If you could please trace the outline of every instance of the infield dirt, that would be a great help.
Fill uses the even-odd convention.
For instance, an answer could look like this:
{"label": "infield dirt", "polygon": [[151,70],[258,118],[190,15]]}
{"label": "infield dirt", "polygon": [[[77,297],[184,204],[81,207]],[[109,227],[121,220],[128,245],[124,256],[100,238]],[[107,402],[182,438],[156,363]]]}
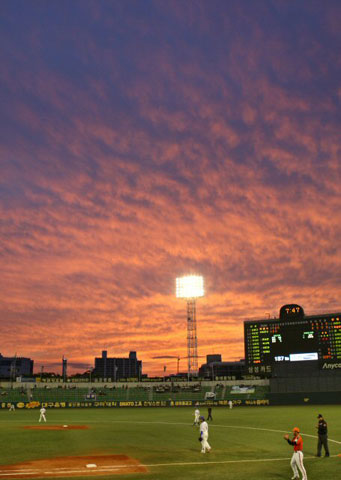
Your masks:
{"label": "infield dirt", "polygon": [[[58,477],[93,476],[104,475],[138,473],[147,473],[147,468],[140,464],[138,460],[125,455],[98,455],[94,456],[84,456],[62,457],[24,462],[11,465],[0,465],[0,479],[5,478],[27,478]],[[89,464],[96,465],[96,468],[87,468]]]}

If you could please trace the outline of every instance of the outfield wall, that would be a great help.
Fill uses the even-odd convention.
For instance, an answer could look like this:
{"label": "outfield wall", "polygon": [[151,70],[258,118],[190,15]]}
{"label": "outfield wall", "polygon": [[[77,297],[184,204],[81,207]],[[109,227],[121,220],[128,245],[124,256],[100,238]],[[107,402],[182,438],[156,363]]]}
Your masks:
{"label": "outfield wall", "polygon": [[329,392],[297,392],[277,393],[273,393],[269,392],[268,397],[270,405],[298,405],[307,404],[305,405],[314,404],[341,404],[341,391],[333,392],[327,391]]}
{"label": "outfield wall", "polygon": [[[229,408],[228,402],[227,400],[209,401],[193,401],[190,400],[186,401],[129,401],[107,402],[34,402],[22,402],[8,403],[4,402],[0,403],[0,410],[9,409],[12,404],[18,409],[37,409],[42,407],[53,409],[78,408],[141,408],[148,407],[169,407],[173,408],[184,407],[222,407]],[[237,400],[233,400],[233,406],[269,406],[269,400],[265,399],[254,400],[246,399],[239,399]]]}
{"label": "outfield wall", "polygon": [[[157,407],[210,407],[222,407],[229,408],[228,400],[181,400],[177,401],[167,400],[144,401],[134,400],[129,401],[72,401],[68,402],[58,401],[40,402],[38,401],[0,402],[0,410],[9,409],[12,404],[18,409],[34,409],[42,407],[55,409],[74,408],[106,408]],[[311,392],[301,393],[294,392],[290,393],[267,393],[266,398],[252,399],[233,399],[233,407],[244,406],[268,406],[285,405],[334,404],[336,405],[341,404],[341,392],[330,392],[326,393],[320,392]]]}

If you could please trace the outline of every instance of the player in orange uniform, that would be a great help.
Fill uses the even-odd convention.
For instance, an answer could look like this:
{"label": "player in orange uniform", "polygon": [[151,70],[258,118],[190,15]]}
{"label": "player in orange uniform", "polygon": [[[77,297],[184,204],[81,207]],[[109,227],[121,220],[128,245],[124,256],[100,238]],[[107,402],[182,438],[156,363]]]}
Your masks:
{"label": "player in orange uniform", "polygon": [[300,435],[300,431],[298,427],[293,428],[293,437],[291,441],[288,434],[285,435],[284,438],[288,443],[294,447],[294,452],[290,463],[294,474],[291,480],[299,479],[299,475],[298,470],[299,469],[302,475],[302,480],[307,480],[307,474],[303,464],[303,441]]}

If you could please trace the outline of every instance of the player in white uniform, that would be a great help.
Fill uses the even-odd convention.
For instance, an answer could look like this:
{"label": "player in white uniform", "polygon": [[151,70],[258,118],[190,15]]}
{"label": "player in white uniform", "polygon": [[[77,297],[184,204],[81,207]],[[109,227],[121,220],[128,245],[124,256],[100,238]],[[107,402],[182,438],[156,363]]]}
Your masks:
{"label": "player in white uniform", "polygon": [[40,423],[43,419],[45,423],[46,422],[46,418],[45,416],[46,410],[43,406],[40,410],[40,414],[39,421]]}
{"label": "player in white uniform", "polygon": [[203,416],[201,416],[200,419],[200,435],[199,439],[201,442],[202,447],[201,452],[202,453],[210,452],[211,448],[211,447],[208,442],[208,425]]}
{"label": "player in white uniform", "polygon": [[11,402],[9,409],[9,411],[15,411],[15,405],[12,403]]}
{"label": "player in white uniform", "polygon": [[228,404],[230,409],[234,408],[233,407],[233,403],[230,399],[228,402]]}
{"label": "player in white uniform", "polygon": [[193,425],[197,425],[198,426],[200,422],[199,420],[200,416],[200,412],[198,408],[196,408],[194,413],[194,417],[195,416]]}

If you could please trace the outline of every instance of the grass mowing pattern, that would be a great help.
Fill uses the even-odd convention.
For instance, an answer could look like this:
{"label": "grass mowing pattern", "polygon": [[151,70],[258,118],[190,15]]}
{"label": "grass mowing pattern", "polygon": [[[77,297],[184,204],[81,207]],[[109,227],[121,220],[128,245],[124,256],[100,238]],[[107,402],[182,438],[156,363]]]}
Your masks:
{"label": "grass mowing pattern", "polygon": [[[39,417],[39,410],[0,411],[0,464],[6,464],[29,460],[60,456],[110,454],[125,454],[137,459],[148,466],[148,474],[108,475],[118,480],[122,478],[136,479],[161,480],[185,479],[202,480],[234,479],[243,480],[290,479],[292,474],[289,464],[293,449],[283,439],[283,435],[295,426],[299,426],[303,434],[305,462],[309,480],[334,479],[341,478],[341,457],[323,458],[308,458],[316,454],[316,435],[317,413],[323,413],[329,425],[329,438],[340,443],[330,442],[331,455],[341,454],[341,407],[337,406],[293,406],[289,407],[241,407],[230,410],[226,408],[214,408],[209,441],[212,447],[212,453],[201,455],[197,428],[192,426],[194,408],[127,409],[83,409],[47,410],[48,424],[85,424],[89,426],[89,430],[51,431],[33,431],[22,429],[23,425],[36,425]],[[207,414],[207,409],[200,409],[203,414]]]}

